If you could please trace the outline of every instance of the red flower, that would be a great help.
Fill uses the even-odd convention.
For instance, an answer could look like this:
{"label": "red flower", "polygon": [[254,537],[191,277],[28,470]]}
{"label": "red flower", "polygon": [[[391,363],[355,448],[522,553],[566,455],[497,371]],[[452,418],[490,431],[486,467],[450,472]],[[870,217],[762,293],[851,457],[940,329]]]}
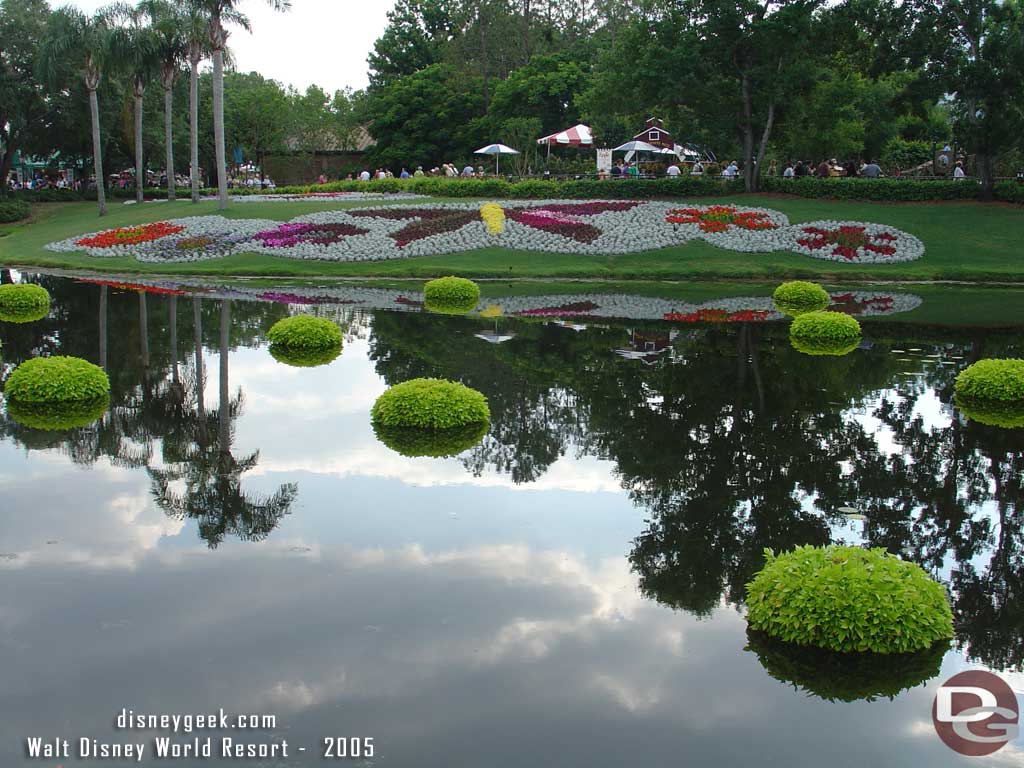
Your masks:
{"label": "red flower", "polygon": [[733,206],[723,206],[718,205],[705,208],[686,208],[670,210],[665,218],[668,224],[698,224],[702,232],[709,233],[726,232],[732,227],[753,231],[775,229],[778,225],[771,220],[767,213],[755,211],[739,211]]}
{"label": "red flower", "polygon": [[134,245],[154,240],[181,232],[186,227],[165,222],[158,222],[131,227],[113,229],[90,237],[86,237],[76,241],[76,245],[93,248],[103,248],[121,245]]}
{"label": "red flower", "polygon": [[896,240],[896,236],[889,233],[868,234],[864,226],[842,225],[833,230],[817,227],[804,227],[803,232],[811,237],[797,239],[798,244],[812,250],[820,250],[831,248],[831,255],[837,255],[849,260],[857,258],[859,249],[885,255],[892,255],[896,253],[896,248],[888,244]]}

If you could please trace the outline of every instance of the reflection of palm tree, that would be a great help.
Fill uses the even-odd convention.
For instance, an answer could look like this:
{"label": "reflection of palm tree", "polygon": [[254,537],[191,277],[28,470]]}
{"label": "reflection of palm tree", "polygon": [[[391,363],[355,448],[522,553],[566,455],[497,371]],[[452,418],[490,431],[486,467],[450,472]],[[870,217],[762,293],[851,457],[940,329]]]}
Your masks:
{"label": "reflection of palm tree", "polygon": [[[248,494],[241,488],[241,476],[258,465],[259,451],[237,458],[232,452],[235,419],[241,414],[242,400],[241,390],[233,400],[230,396],[229,367],[230,301],[224,299],[221,303],[220,344],[220,401],[216,413],[206,411],[203,405],[203,384],[201,350],[196,348],[196,413],[185,422],[192,426],[185,439],[188,443],[172,450],[165,448],[165,457],[172,454],[178,460],[168,469],[149,469],[156,503],[168,514],[178,519],[194,519],[198,521],[200,536],[214,549],[230,534],[244,540],[257,541],[266,538],[289,511],[297,495],[297,484],[283,483],[274,494],[267,496]],[[179,493],[172,488],[172,483],[184,481],[185,490]],[[202,332],[197,323],[196,336],[198,341]]]}

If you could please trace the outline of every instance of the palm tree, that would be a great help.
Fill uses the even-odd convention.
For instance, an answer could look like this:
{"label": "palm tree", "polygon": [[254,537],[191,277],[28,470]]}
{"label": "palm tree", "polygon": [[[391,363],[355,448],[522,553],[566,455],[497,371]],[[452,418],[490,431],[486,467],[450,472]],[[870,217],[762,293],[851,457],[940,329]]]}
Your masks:
{"label": "palm tree", "polygon": [[200,3],[195,0],[188,0],[182,11],[182,27],[187,49],[187,56],[190,66],[190,167],[191,201],[198,204],[200,195],[199,158],[198,96],[199,62],[209,54],[208,19]]}
{"label": "palm tree", "polygon": [[142,136],[143,100],[146,85],[159,64],[156,37],[153,29],[147,25],[147,15],[139,8],[119,2],[108,7],[105,12],[113,22],[112,49],[116,62],[130,73],[133,87],[135,120],[135,182],[137,203],[142,203],[145,183]]}
{"label": "palm tree", "polygon": [[155,39],[157,54],[160,64],[160,79],[164,92],[166,164],[167,191],[168,201],[175,201],[176,195],[173,144],[173,89],[181,70],[181,65],[188,51],[188,18],[178,8],[165,0],[142,0],[139,7],[150,19]]}
{"label": "palm tree", "polygon": [[103,170],[98,99],[97,93],[102,77],[103,69],[111,54],[111,32],[108,18],[102,12],[88,16],[70,5],[59,9],[51,16],[46,35],[40,51],[40,63],[42,71],[51,82],[56,81],[71,57],[77,57],[81,64],[80,73],[89,96],[92,132],[93,155],[99,215],[106,216],[105,181]]}
{"label": "palm tree", "polygon": [[[224,56],[228,32],[225,28],[225,23],[236,23],[249,31],[248,19],[236,9],[241,0],[194,0],[205,12],[209,21],[209,40],[211,47],[214,67],[213,72],[213,102],[215,143],[218,178],[219,207],[223,210],[227,207],[227,189],[224,121],[224,86],[223,82]],[[291,5],[290,0],[266,0],[274,10],[283,11],[289,10]]]}

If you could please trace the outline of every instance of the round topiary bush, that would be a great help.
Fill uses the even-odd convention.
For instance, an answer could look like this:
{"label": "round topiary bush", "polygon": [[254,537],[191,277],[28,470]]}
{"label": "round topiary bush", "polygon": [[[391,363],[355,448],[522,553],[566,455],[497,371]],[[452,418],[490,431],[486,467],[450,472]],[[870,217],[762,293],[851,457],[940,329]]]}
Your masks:
{"label": "round topiary bush", "polygon": [[798,315],[793,321],[790,327],[790,339],[794,347],[800,351],[809,354],[839,355],[846,354],[856,348],[861,339],[861,327],[856,319],[843,313],[824,311],[814,311]]}
{"label": "round topiary bush", "polygon": [[0,286],[0,321],[16,323],[23,323],[32,322],[45,318],[50,312],[50,295],[46,289],[32,284],[8,284]]}
{"label": "round topiary bush", "polygon": [[342,349],[341,345],[324,349],[309,349],[293,348],[271,345],[269,351],[272,357],[279,362],[294,367],[309,368],[323,366],[331,363],[340,356]]}
{"label": "round topiary bush", "polygon": [[903,561],[881,549],[868,550],[853,546],[803,547],[776,557],[768,550],[766,564],[747,587],[748,622],[750,627],[781,641],[839,652],[910,653],[929,648],[937,642],[952,637],[952,615],[944,588],[917,565]]}
{"label": "round topiary bush", "polygon": [[277,321],[269,330],[268,336],[272,349],[297,350],[339,350],[342,345],[342,333],[340,327],[331,320],[307,315],[298,315]]}
{"label": "round topiary bush", "polygon": [[425,284],[424,291],[425,300],[424,306],[431,311],[453,314],[463,314],[473,310],[478,304],[480,297],[480,290],[478,285],[472,281],[464,278],[450,276],[429,281]]}
{"label": "round topiary bush", "polygon": [[392,386],[377,399],[371,411],[371,417],[374,424],[387,427],[410,427],[437,430],[449,429],[474,424],[485,424],[489,422],[490,414],[487,401],[483,394],[461,384],[441,379],[417,378]]}
{"label": "round topiary bush", "polygon": [[100,368],[80,358],[55,356],[28,360],[20,365],[11,373],[4,387],[4,393],[8,401],[14,401],[21,405],[52,404],[86,404],[109,396],[110,386],[107,374]]}
{"label": "round topiary bush", "polygon": [[445,429],[431,429],[412,427],[396,427],[373,423],[374,434],[384,445],[402,455],[409,457],[448,457],[455,456],[477,445],[487,433],[490,424],[486,421]]}
{"label": "round topiary bush", "polygon": [[955,388],[957,395],[979,401],[996,401],[1004,403],[1024,403],[1024,360],[1016,359],[985,359],[974,363],[959,373],[956,379]]}
{"label": "round topiary bush", "polygon": [[822,310],[829,305],[831,300],[829,294],[819,284],[803,281],[790,281],[782,284],[776,288],[773,294],[773,299],[776,306],[783,313],[796,316],[804,313]]}
{"label": "round topiary bush", "polygon": [[801,647],[775,640],[760,632],[748,630],[748,644],[744,650],[755,653],[762,666],[772,678],[830,702],[874,701],[879,698],[891,699],[900,693],[923,684],[940,674],[942,660],[949,647],[949,641],[940,641],[919,652],[882,655],[871,653],[841,653],[810,647]]}
{"label": "round topiary bush", "polygon": [[7,412],[12,419],[23,425],[32,429],[47,431],[63,431],[88,426],[102,417],[109,408],[109,396],[101,396],[87,400],[53,403],[33,403],[12,399],[7,399]]}

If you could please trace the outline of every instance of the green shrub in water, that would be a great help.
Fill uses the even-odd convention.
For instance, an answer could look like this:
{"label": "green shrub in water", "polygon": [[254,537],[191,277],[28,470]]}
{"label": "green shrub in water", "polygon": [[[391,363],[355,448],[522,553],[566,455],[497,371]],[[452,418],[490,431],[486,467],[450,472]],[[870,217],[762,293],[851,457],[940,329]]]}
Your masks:
{"label": "green shrub in water", "polygon": [[977,400],[958,396],[955,399],[956,406],[963,415],[969,419],[984,425],[1008,429],[1024,429],[1024,402],[1003,402],[991,400]]}
{"label": "green shrub in water", "polygon": [[997,401],[1005,403],[1024,403],[1024,359],[985,359],[977,362],[960,372],[954,385],[957,395],[979,401]]}
{"label": "green shrub in water", "polygon": [[10,418],[31,429],[50,431],[63,431],[88,426],[102,417],[109,408],[109,396],[102,396],[87,400],[49,403],[29,403],[14,399],[7,399],[7,411]]}
{"label": "green shrub in water", "polygon": [[46,289],[32,284],[8,284],[0,286],[0,321],[16,323],[23,323],[32,322],[45,318],[50,312],[50,295]]}
{"label": "green shrub in water", "polygon": [[790,341],[793,348],[804,354],[816,356],[844,356],[857,349],[860,343],[859,339],[851,342],[808,342],[795,338],[791,336]]}
{"label": "green shrub in water", "polygon": [[766,550],[766,565],[747,586],[748,623],[750,627],[779,640],[801,646],[811,646],[838,652],[911,653],[929,648],[937,642],[952,637],[952,615],[944,588],[917,565],[903,561],[881,549],[868,550],[849,546],[805,547],[777,556]]}
{"label": "green shrub in water", "polygon": [[272,347],[287,350],[324,350],[339,349],[342,345],[342,333],[340,327],[331,320],[307,315],[298,315],[277,321],[269,330],[268,337]]}
{"label": "green shrub in water", "polygon": [[374,433],[384,445],[402,455],[410,457],[446,457],[455,456],[477,445],[487,433],[490,424],[485,421],[444,429],[434,429],[386,426],[377,423],[373,424]]}
{"label": "green shrub in water", "polygon": [[838,653],[817,648],[796,646],[778,641],[760,632],[748,630],[748,644],[744,650],[755,654],[767,673],[774,679],[831,702],[873,701],[883,697],[891,700],[900,693],[923,684],[940,674],[942,660],[950,642],[942,640],[919,652],[882,655],[871,653]]}
{"label": "green shrub in water", "polygon": [[810,354],[840,355],[847,353],[858,346],[861,336],[860,323],[854,317],[838,312],[814,311],[798,315],[793,321],[790,327],[790,339],[795,349]]}
{"label": "green shrub in water", "polygon": [[438,430],[474,424],[485,424],[489,422],[490,414],[487,401],[483,394],[461,384],[441,379],[417,378],[392,386],[377,399],[371,411],[371,417],[374,424],[389,427],[412,427]]}
{"label": "green shrub in water", "polygon": [[279,362],[290,366],[307,368],[323,366],[332,362],[340,356],[342,349],[341,345],[322,349],[313,349],[291,348],[280,346],[272,345],[269,349],[271,356]]}
{"label": "green shrub in water", "polygon": [[109,397],[110,387],[108,376],[102,369],[80,358],[55,356],[43,358],[35,358],[24,362],[11,373],[4,387],[4,394],[9,401],[16,401],[21,405],[67,403],[85,403]]}
{"label": "green shrub in water", "polygon": [[463,314],[473,310],[478,304],[480,297],[480,290],[478,285],[473,281],[463,278],[450,276],[429,281],[425,284],[424,291],[425,299],[424,306],[430,311],[455,314]]}
{"label": "green shrub in water", "polygon": [[790,281],[782,284],[776,288],[773,294],[773,300],[779,311],[793,316],[824,309],[832,302],[826,290],[816,283],[801,281]]}

